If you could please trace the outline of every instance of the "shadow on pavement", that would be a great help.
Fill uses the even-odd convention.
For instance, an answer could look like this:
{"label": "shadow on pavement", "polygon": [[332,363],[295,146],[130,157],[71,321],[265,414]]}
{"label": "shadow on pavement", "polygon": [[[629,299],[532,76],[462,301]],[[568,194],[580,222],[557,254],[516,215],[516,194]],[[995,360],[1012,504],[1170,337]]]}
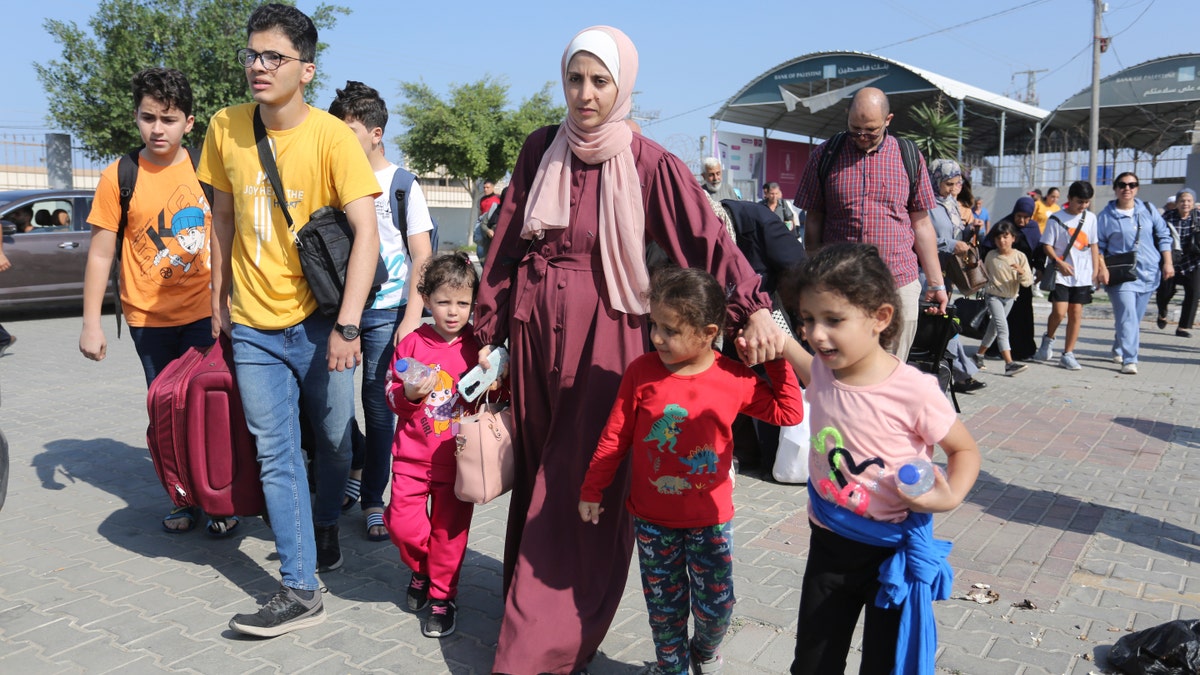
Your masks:
{"label": "shadow on pavement", "polygon": [[1200,548],[1193,543],[1199,538],[1195,531],[1117,507],[1085,501],[1065,494],[1031,488],[999,479],[985,470],[981,470],[978,480],[965,500],[981,507],[986,514],[1000,520],[1079,533],[1089,536],[1099,533],[1189,562],[1200,562]]}
{"label": "shadow on pavement", "polygon": [[112,511],[98,525],[96,532],[114,545],[147,557],[161,557],[211,567],[251,595],[262,595],[278,589],[278,579],[237,548],[238,538],[251,536],[270,540],[270,534],[257,518],[243,518],[237,534],[227,540],[210,539],[203,534],[203,521],[192,531],[184,534],[169,534],[162,530],[160,521],[171,505],[156,477],[148,452],[111,439],[97,439],[62,439],[47,443],[44,451],[33,457],[32,464],[44,488],[50,490],[70,490],[73,483],[82,482],[105,491],[124,502],[125,506]]}

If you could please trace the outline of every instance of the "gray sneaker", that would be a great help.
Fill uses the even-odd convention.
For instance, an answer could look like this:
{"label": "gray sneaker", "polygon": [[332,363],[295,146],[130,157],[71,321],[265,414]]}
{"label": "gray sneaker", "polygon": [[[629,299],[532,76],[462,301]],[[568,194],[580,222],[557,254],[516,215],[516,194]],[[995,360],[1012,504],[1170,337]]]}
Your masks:
{"label": "gray sneaker", "polygon": [[1055,339],[1043,334],[1041,341],[1041,344],[1034,357],[1037,361],[1049,361],[1053,359],[1054,355],[1053,344],[1054,346]]}
{"label": "gray sneaker", "polygon": [[275,637],[291,631],[318,625],[326,619],[320,591],[315,591],[311,600],[304,601],[293,589],[281,585],[280,590],[255,614],[236,614],[229,623],[230,629],[244,634],[262,637]]}
{"label": "gray sneaker", "polygon": [[1076,359],[1073,352],[1064,352],[1060,359],[1060,366],[1068,370],[1075,371],[1081,370],[1081,366]]}
{"label": "gray sneaker", "polygon": [[1013,362],[1006,365],[1005,370],[1005,375],[1009,376],[1013,376],[1022,372],[1028,369],[1028,365],[1023,363]]}
{"label": "gray sneaker", "polygon": [[985,360],[985,356],[979,353],[975,353],[971,355],[972,360],[976,367],[980,370],[986,370]]}
{"label": "gray sneaker", "polygon": [[697,657],[697,653],[694,646],[694,641],[689,641],[689,648],[691,655],[690,664],[693,675],[717,675],[722,672],[723,660],[719,652],[717,652],[707,659],[702,660]]}

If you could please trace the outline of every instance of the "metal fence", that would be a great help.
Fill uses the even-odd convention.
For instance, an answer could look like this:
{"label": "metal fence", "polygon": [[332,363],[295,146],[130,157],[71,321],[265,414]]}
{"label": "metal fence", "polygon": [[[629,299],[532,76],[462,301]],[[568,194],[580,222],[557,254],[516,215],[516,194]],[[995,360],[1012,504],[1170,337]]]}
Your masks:
{"label": "metal fence", "polygon": [[[45,189],[51,187],[50,173],[47,169],[47,157],[50,144],[47,133],[6,131],[0,128],[0,190]],[[110,163],[112,159],[97,161],[92,159],[85,153],[83,148],[72,145],[70,152],[70,170],[68,174],[72,180],[74,188],[90,189],[96,186],[101,170]]]}
{"label": "metal fence", "polygon": [[[1004,156],[1003,162],[996,156],[968,159],[966,163],[972,167],[972,181],[976,184],[1001,188],[1010,187],[1043,187],[1049,185],[1068,185],[1075,180],[1088,180],[1088,151],[1043,152],[1036,157],[1036,165],[1032,154]],[[1143,181],[1149,183],[1182,183],[1186,175],[1188,155],[1192,152],[1191,146],[1174,146],[1155,156],[1132,150],[1101,150],[1098,183],[1107,184],[1121,172],[1132,171]]]}

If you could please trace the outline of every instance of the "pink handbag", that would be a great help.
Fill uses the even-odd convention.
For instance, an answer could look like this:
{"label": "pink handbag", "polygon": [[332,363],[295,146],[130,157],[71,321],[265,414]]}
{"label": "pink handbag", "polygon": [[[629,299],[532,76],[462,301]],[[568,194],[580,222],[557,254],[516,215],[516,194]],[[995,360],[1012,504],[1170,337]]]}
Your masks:
{"label": "pink handbag", "polygon": [[486,403],[480,405],[476,414],[462,419],[456,439],[457,476],[455,482],[455,494],[461,501],[484,505],[512,489],[515,471],[515,461],[512,437],[513,421],[511,407],[506,405]]}

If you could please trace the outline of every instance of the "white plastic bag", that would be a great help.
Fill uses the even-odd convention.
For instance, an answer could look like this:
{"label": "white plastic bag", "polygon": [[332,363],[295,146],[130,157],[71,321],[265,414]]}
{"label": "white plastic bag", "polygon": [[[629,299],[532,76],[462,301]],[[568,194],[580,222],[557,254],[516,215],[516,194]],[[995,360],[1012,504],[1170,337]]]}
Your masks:
{"label": "white plastic bag", "polygon": [[803,403],[804,419],[800,424],[781,427],[780,438],[772,474],[776,481],[787,484],[805,484],[809,477],[809,452],[812,439],[809,423],[811,410],[806,398]]}

